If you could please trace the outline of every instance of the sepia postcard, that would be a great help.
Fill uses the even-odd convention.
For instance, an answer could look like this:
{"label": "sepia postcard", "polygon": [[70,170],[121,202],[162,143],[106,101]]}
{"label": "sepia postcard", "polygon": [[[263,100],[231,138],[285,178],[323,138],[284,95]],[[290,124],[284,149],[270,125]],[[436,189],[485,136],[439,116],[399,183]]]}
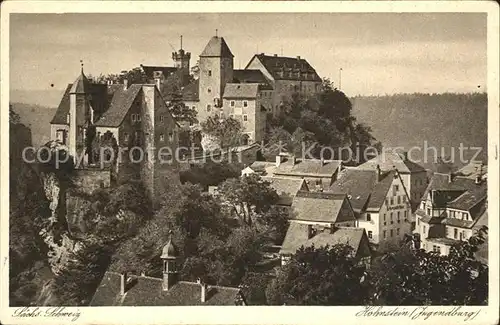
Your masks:
{"label": "sepia postcard", "polygon": [[1,290],[0,323],[7,324],[386,324],[394,323],[494,325],[499,323],[499,160],[499,10],[495,1],[462,1],[329,1],[5,1],[1,11]]}

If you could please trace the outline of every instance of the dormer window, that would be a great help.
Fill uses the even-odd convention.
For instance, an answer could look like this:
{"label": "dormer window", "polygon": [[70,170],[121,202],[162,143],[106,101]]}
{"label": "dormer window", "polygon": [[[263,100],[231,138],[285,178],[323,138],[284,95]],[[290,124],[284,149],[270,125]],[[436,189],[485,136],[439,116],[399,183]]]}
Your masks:
{"label": "dormer window", "polygon": [[208,70],[208,76],[212,76],[212,70]]}

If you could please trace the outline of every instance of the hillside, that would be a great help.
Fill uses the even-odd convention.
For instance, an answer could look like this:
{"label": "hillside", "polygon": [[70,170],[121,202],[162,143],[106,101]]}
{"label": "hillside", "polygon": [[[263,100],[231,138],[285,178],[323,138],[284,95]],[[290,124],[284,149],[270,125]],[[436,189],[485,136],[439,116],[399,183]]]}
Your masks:
{"label": "hillside", "polygon": [[32,134],[32,141],[34,146],[38,147],[46,143],[50,140],[50,122],[54,115],[56,110],[56,107],[51,108],[38,105],[29,104],[21,103],[11,103],[15,112],[19,115],[21,119],[21,123],[25,125],[31,130]]}
{"label": "hillside", "polygon": [[[402,146],[407,149],[415,145],[423,148],[425,140],[431,146],[437,147],[439,156],[442,145],[445,156],[450,156],[454,146],[456,159],[459,160],[459,146],[461,142],[466,147],[484,147],[482,154],[476,159],[486,159],[487,141],[487,93],[461,94],[445,93],[443,94],[402,94],[387,96],[358,96],[350,99],[353,105],[353,113],[359,121],[368,125],[372,128],[374,136],[383,143],[384,147]],[[432,168],[434,156],[433,152],[429,151],[428,159],[419,163],[427,168]],[[464,157],[471,159],[475,151],[466,149]],[[457,166],[464,165],[458,161]],[[416,157],[419,153],[414,151]]]}

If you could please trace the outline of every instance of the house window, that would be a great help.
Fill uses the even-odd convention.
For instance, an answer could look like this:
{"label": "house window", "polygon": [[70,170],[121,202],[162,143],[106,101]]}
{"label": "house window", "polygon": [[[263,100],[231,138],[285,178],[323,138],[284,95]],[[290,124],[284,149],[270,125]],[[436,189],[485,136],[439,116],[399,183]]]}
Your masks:
{"label": "house window", "polygon": [[397,228],[396,231],[396,235],[399,235],[400,233],[400,228]]}
{"label": "house window", "polygon": [[230,101],[230,106],[233,107],[235,106],[235,101]]}
{"label": "house window", "polygon": [[390,204],[391,206],[394,205],[394,197],[391,197]]}
{"label": "house window", "polygon": [[431,216],[431,209],[429,208],[427,208],[427,215],[430,216]]}
{"label": "house window", "polygon": [[210,70],[208,70],[208,76],[212,76],[212,71]]}
{"label": "house window", "polygon": [[417,221],[417,227],[419,224],[419,218],[417,217],[416,223]]}
{"label": "house window", "polygon": [[366,214],[366,219],[367,221],[371,221],[371,216],[368,212],[368,214]]}
{"label": "house window", "polygon": [[462,232],[459,233],[459,238],[460,240],[464,240],[464,233]]}
{"label": "house window", "polygon": [[384,223],[382,224],[386,225],[386,215],[384,212],[383,217],[383,219]]}
{"label": "house window", "polygon": [[397,196],[397,200],[398,204],[401,204],[401,196]]}
{"label": "house window", "polygon": [[207,92],[210,93],[211,93],[211,88],[207,88]]}
{"label": "house window", "polygon": [[131,114],[131,118],[134,123],[136,120],[136,114]]}
{"label": "house window", "polygon": [[164,134],[160,134],[159,139],[160,142],[163,142],[164,140]]}
{"label": "house window", "polygon": [[393,222],[393,212],[390,213],[391,224],[393,224],[394,220]]}
{"label": "house window", "polygon": [[136,144],[138,145],[142,144],[141,135],[140,131],[135,131],[135,136]]}
{"label": "house window", "polygon": [[248,107],[248,102],[247,101],[243,101],[243,107]]}
{"label": "house window", "polygon": [[368,231],[368,235],[369,239],[372,239],[373,237],[372,231]]}
{"label": "house window", "polygon": [[454,232],[454,239],[457,239],[458,233],[458,231],[455,227]]}
{"label": "house window", "polygon": [[140,114],[136,114],[137,116],[137,121],[141,121],[141,117]]}
{"label": "house window", "polygon": [[468,220],[468,218],[467,213],[462,213],[462,219],[464,220]]}
{"label": "house window", "polygon": [[60,143],[66,144],[65,130],[57,130],[56,135],[56,137],[57,141],[62,142]]}
{"label": "house window", "polygon": [[386,239],[387,235],[387,234],[386,230],[383,230],[383,238]]}
{"label": "house window", "polygon": [[168,134],[169,138],[169,141],[172,142],[174,137],[173,134],[173,132],[169,132],[169,136]]}
{"label": "house window", "polygon": [[407,212],[405,209],[404,214],[404,219],[407,220]]}
{"label": "house window", "polygon": [[403,195],[403,201],[405,204],[407,200],[406,195]]}
{"label": "house window", "polygon": [[162,115],[160,115],[160,122],[163,122],[164,120],[164,116]]}
{"label": "house window", "polygon": [[427,234],[426,233],[426,226],[423,226],[423,235]]}
{"label": "house window", "polygon": [[124,141],[126,144],[129,140],[129,134],[128,133],[124,133]]}
{"label": "house window", "polygon": [[390,237],[393,237],[393,229],[390,229]]}
{"label": "house window", "polygon": [[396,192],[398,192],[399,188],[399,186],[398,185],[394,185],[393,188],[393,192],[395,196]]}
{"label": "house window", "polygon": [[398,211],[397,214],[397,222],[400,223],[400,211]]}
{"label": "house window", "polygon": [[211,105],[209,104],[207,104],[206,108],[207,112],[210,112],[211,110]]}
{"label": "house window", "polygon": [[243,115],[243,121],[247,121],[247,115]]}

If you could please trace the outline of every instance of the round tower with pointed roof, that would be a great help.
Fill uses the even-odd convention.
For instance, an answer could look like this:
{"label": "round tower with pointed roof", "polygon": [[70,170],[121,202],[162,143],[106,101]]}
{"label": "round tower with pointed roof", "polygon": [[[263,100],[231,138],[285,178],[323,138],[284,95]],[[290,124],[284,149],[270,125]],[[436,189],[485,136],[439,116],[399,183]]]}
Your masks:
{"label": "round tower with pointed roof", "polygon": [[69,92],[70,101],[69,114],[69,137],[68,146],[70,155],[75,159],[79,155],[85,150],[85,130],[92,122],[92,110],[90,106],[91,84],[85,75],[83,69],[83,63],[81,63],[81,72],[80,74],[72,85]]}
{"label": "round tower with pointed roof", "polygon": [[177,254],[177,250],[173,242],[172,236],[172,232],[170,229],[169,234],[169,239],[167,243],[163,248],[161,258],[163,261],[163,287],[162,285],[164,291],[168,291],[172,286],[176,284],[178,276],[177,259],[178,255]]}

